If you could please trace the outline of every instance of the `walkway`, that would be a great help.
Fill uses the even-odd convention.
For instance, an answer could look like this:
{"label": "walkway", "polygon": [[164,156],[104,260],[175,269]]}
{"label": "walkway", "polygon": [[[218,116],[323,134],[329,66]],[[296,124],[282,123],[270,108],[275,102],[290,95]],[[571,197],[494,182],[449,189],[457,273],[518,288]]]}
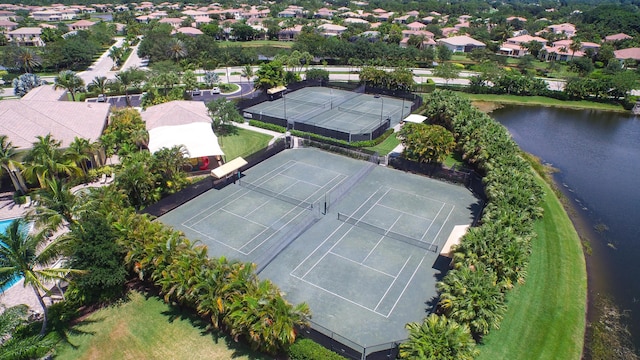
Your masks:
{"label": "walkway", "polygon": [[261,133],[269,135],[273,137],[268,144],[271,145],[277,140],[277,138],[283,137],[286,135],[285,134],[274,131],[252,126],[245,122],[246,123],[236,123],[234,122],[233,124],[238,127],[241,128]]}

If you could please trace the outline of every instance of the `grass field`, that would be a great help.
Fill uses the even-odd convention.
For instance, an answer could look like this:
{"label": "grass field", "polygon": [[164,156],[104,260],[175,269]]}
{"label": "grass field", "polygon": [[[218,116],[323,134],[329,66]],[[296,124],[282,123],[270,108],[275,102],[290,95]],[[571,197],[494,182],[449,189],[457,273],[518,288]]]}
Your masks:
{"label": "grass field", "polygon": [[501,359],[580,359],[582,354],[585,326],[587,276],[584,258],[579,237],[560,202],[546,183],[539,181],[544,184],[546,195],[544,201],[544,218],[536,223],[537,238],[532,241],[532,252],[526,283],[513,289],[508,295],[508,311],[499,330],[493,330],[484,340],[484,345],[480,346],[480,360]]}
{"label": "grass field", "polygon": [[458,92],[456,93],[461,96],[469,99],[475,102],[489,102],[503,104],[509,104],[530,105],[582,109],[589,109],[609,111],[615,111],[626,112],[626,110],[620,105],[602,103],[587,101],[567,101],[539,96],[526,96],[506,95],[484,94],[473,94]]}
{"label": "grass field", "polygon": [[389,136],[381,143],[373,147],[367,147],[366,149],[378,152],[381,155],[385,155],[391,152],[396,146],[400,144],[400,142],[397,138],[395,133]]}
{"label": "grass field", "polygon": [[74,359],[204,359],[268,359],[235,342],[230,338],[207,331],[208,324],[200,319],[179,311],[155,297],[148,298],[137,292],[130,292],[129,301],[122,304],[103,309],[91,315],[81,324],[75,326],[68,339],[70,344],[59,345],[55,359],[69,360]]}
{"label": "grass field", "polygon": [[217,46],[222,47],[237,46],[244,47],[260,47],[265,46],[283,48],[290,48],[293,46],[293,42],[289,42],[273,40],[254,40],[256,41],[243,42],[225,41],[217,42]]}
{"label": "grass field", "polygon": [[237,132],[229,135],[219,136],[218,139],[220,145],[226,157],[227,162],[237,157],[250,155],[267,146],[272,137],[268,135],[240,128],[236,128]]}

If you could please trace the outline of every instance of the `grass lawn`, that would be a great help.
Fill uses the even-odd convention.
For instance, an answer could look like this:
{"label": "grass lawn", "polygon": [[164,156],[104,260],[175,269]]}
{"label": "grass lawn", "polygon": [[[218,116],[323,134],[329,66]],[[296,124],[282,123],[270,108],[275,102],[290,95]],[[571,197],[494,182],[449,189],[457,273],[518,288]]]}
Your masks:
{"label": "grass lawn", "polygon": [[465,164],[460,153],[454,153],[456,152],[449,154],[443,163],[445,166],[450,168],[455,165],[457,168],[460,167],[465,166]]}
{"label": "grass lawn", "polygon": [[458,95],[470,99],[471,101],[500,103],[501,104],[513,104],[526,105],[545,106],[569,108],[582,109],[590,109],[608,111],[628,112],[620,105],[587,101],[566,101],[539,96],[522,96],[510,95],[480,94],[472,94],[457,92]]}
{"label": "grass lawn", "polygon": [[219,136],[218,139],[221,147],[226,156],[226,160],[229,161],[241,156],[245,157],[267,146],[272,137],[268,135],[236,127],[237,132],[234,134]]}
{"label": "grass lawn", "polygon": [[396,146],[400,144],[400,142],[397,138],[395,133],[389,136],[381,143],[373,147],[366,147],[366,149],[378,152],[378,154],[383,155],[389,154]]}
{"label": "grass lawn", "polygon": [[282,48],[291,48],[294,42],[283,42],[275,40],[254,40],[256,41],[243,42],[225,41],[217,42],[218,46],[221,47],[237,46],[244,47],[257,47],[266,46]]}
{"label": "grass lawn", "polygon": [[56,359],[195,359],[269,359],[235,342],[230,338],[207,331],[207,323],[196,317],[191,316],[165,304],[162,300],[156,297],[147,298],[138,292],[131,292],[127,302],[97,311],[80,324],[75,326],[68,336],[69,344],[62,344],[56,350]]}
{"label": "grass lawn", "polygon": [[580,359],[582,354],[585,326],[587,277],[584,257],[579,237],[560,202],[545,182],[544,184],[546,195],[544,201],[544,217],[536,223],[537,238],[532,241],[532,253],[526,283],[513,289],[508,295],[508,311],[499,330],[492,330],[484,340],[484,345],[480,346],[480,360],[509,359]]}

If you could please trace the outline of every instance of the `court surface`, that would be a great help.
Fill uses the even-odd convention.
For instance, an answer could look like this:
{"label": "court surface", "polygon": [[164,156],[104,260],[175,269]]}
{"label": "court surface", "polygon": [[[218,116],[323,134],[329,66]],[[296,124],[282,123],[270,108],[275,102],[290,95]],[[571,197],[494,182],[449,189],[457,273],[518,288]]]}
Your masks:
{"label": "court surface", "polygon": [[[158,219],[185,233],[188,238],[201,241],[207,245],[211,256],[225,256],[231,259],[256,262],[262,270],[259,277],[270,279],[280,287],[291,303],[308,302],[313,314],[313,322],[363,346],[369,346],[405,339],[407,335],[404,325],[408,322],[421,321],[426,315],[427,302],[436,295],[435,285],[441,271],[434,268],[440,248],[456,225],[469,225],[477,214],[479,201],[464,187],[441,182],[314,149],[290,149],[275,156],[242,173],[241,184],[232,184],[220,190],[211,190]],[[331,193],[341,192],[347,189],[343,199],[325,204]],[[247,184],[254,184],[258,189],[249,188]]]}

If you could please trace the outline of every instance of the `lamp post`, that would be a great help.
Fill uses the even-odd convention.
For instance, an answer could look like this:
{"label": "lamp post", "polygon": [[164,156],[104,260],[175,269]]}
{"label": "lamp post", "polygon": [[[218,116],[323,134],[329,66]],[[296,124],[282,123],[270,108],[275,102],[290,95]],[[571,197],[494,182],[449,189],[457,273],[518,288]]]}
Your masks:
{"label": "lamp post", "polygon": [[284,89],[282,95],[284,111],[284,119],[287,124],[287,129],[289,128],[288,119],[287,121],[286,106],[286,98],[285,93],[286,95],[286,89]]}

